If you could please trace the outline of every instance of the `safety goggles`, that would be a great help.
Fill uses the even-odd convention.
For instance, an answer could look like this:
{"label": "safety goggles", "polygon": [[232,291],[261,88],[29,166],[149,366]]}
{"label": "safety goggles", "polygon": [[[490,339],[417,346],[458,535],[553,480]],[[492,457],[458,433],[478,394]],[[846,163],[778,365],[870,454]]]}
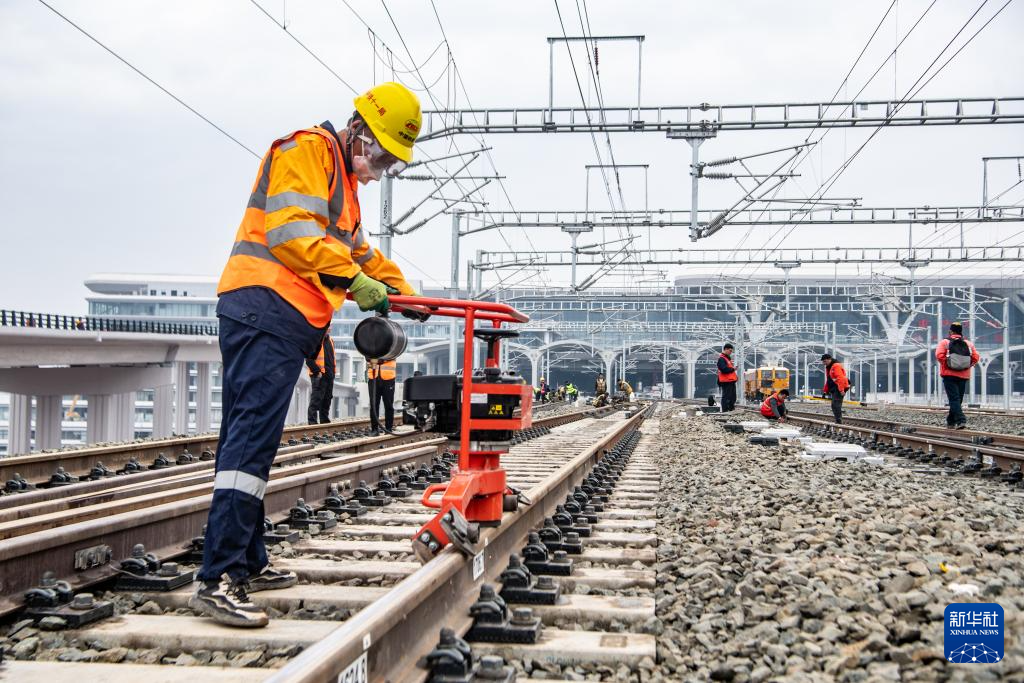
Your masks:
{"label": "safety goggles", "polygon": [[406,168],[407,164],[384,149],[374,137],[360,133],[355,136],[362,142],[363,151],[372,173],[377,177],[381,177],[385,174],[394,176],[400,173]]}

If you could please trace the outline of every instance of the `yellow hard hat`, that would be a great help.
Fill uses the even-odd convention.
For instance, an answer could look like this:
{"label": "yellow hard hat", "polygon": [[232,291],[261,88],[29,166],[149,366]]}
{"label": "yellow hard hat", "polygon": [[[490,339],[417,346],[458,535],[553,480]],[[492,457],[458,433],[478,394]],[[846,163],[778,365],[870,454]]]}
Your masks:
{"label": "yellow hard hat", "polygon": [[422,123],[420,104],[416,95],[403,85],[393,82],[386,82],[371,88],[364,94],[354,99],[354,106],[382,147],[397,158],[405,162],[410,162],[413,156],[412,148],[419,133]]}

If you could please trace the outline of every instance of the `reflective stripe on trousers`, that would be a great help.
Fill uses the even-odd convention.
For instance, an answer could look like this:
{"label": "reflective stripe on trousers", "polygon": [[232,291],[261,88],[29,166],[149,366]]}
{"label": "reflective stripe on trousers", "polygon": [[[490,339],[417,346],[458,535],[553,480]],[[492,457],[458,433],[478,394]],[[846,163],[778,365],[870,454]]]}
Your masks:
{"label": "reflective stripe on trousers", "polygon": [[264,497],[268,482],[258,477],[239,470],[228,470],[217,472],[214,482],[214,489],[229,489],[239,491],[262,500]]}

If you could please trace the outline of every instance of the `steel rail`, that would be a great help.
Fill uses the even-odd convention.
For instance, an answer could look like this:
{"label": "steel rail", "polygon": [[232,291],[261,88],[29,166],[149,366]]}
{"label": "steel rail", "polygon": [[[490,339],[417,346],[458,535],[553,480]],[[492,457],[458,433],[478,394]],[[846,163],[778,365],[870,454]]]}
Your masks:
{"label": "steel rail", "polygon": [[643,420],[643,412],[639,411],[602,440],[586,449],[527,493],[533,503],[513,513],[506,513],[499,527],[481,530],[481,542],[484,570],[474,579],[473,561],[449,546],[435,558],[398,584],[382,598],[363,609],[322,640],[313,645],[268,678],[268,683],[310,683],[336,679],[351,664],[365,655],[369,681],[423,681],[428,673],[417,667],[417,660],[432,649],[441,627],[453,628],[458,634],[464,634],[471,624],[468,608],[476,600],[481,583],[495,581],[506,566],[508,557],[520,548],[529,531],[543,524],[543,520],[588,473],[605,449],[610,448]]}
{"label": "steel rail", "polygon": [[[16,472],[31,483],[46,482],[58,466],[74,476],[87,474],[97,461],[101,461],[111,469],[120,468],[134,457],[146,465],[160,453],[164,452],[173,460],[185,449],[197,457],[205,450],[216,450],[219,440],[219,434],[206,434],[100,446],[94,446],[64,451],[18,455],[0,459],[0,485],[13,477]],[[282,438],[286,443],[289,438],[299,439],[317,432],[347,430],[369,426],[369,418],[355,418],[319,425],[299,425],[286,427]]]}
{"label": "steel rail", "polygon": [[[896,404],[889,405],[875,404],[859,405],[859,409],[877,410],[881,408],[890,408],[898,410],[916,411],[926,413],[943,413],[947,412],[947,408],[943,406],[924,406]],[[982,415],[997,416],[1015,418],[1024,418],[1024,409],[1012,408],[1008,410],[1001,408],[978,408],[962,407],[964,413],[968,415]]]}
{"label": "steel rail", "polygon": [[[1019,450],[1024,458],[1024,436],[974,430],[955,430],[939,426],[902,422],[894,420],[852,415],[847,412],[843,416],[843,425],[855,425],[890,432],[903,433],[938,438],[971,446],[983,445],[1010,450]],[[819,413],[790,410],[790,415],[815,419],[828,418]]]}
{"label": "steel rail", "polygon": [[[17,515],[16,519],[0,522],[0,540],[97,518],[180,500],[207,493],[211,488],[215,475],[212,466],[205,471],[192,473],[180,478],[175,477],[168,487],[158,481],[155,488],[129,486],[122,496],[104,493],[99,496],[88,496],[80,501],[72,501],[61,509],[52,509],[54,501],[44,503],[42,507],[14,508],[11,512]],[[367,457],[366,453],[338,453],[340,444],[331,444],[303,453],[306,457],[327,459],[271,469],[270,481],[303,473],[312,473],[336,463],[351,463]],[[418,431],[415,443],[395,443],[390,448],[374,451],[372,455],[392,453],[421,445],[443,446],[446,442],[441,436],[426,440]],[[131,480],[124,480],[125,485]]]}
{"label": "steel rail", "polygon": [[[117,496],[116,491],[148,484],[158,491],[160,482],[175,479],[179,475],[197,474],[205,471],[212,472],[214,461],[208,460],[156,469],[146,470],[128,475],[117,475],[94,480],[86,480],[58,487],[51,486],[0,497],[0,520],[6,519],[10,511],[48,502],[85,501],[105,496]],[[362,453],[422,439],[422,435],[416,431],[376,437],[359,437],[320,445],[307,443],[280,448],[272,466],[277,467],[298,463],[307,460],[322,457],[331,452]]]}
{"label": "steel rail", "polygon": [[902,447],[920,449],[940,455],[944,453],[951,456],[960,455],[968,457],[975,456],[990,457],[995,464],[1005,470],[1015,463],[1024,463],[1024,453],[1012,451],[996,447],[953,441],[938,437],[884,430],[874,427],[843,423],[838,425],[826,419],[817,419],[800,416],[794,416],[789,422],[811,426],[839,435],[844,434],[854,435],[867,440]]}
{"label": "steel rail", "polygon": [[[165,559],[181,555],[188,540],[201,534],[213,498],[211,492],[183,499],[40,531],[0,541],[0,592],[0,617],[21,607],[23,591],[36,585],[43,571],[52,571],[77,591],[113,577],[118,571],[110,563],[82,571],[75,570],[75,553],[81,549],[102,545],[111,547],[113,562],[130,556],[133,545],[141,543],[158,557]],[[439,438],[438,443],[336,464],[327,460],[320,469],[298,473],[272,480],[268,484],[264,501],[266,514],[272,516],[287,512],[300,497],[308,501],[320,500],[326,496],[331,484],[345,479],[375,481],[379,479],[383,469],[420,462],[442,452],[443,446]]]}
{"label": "steel rail", "polygon": [[[103,545],[109,546],[114,563],[129,556],[133,545],[141,543],[161,560],[170,560],[183,555],[188,542],[202,533],[212,498],[208,484],[198,488],[205,490],[181,500],[152,504],[146,507],[83,521],[70,520],[64,526],[37,531],[0,541],[0,618],[21,608],[23,591],[36,585],[44,571],[53,571],[59,579],[67,580],[76,592],[112,578],[119,570],[109,564],[80,571],[74,568],[76,551]],[[311,502],[325,498],[331,484],[346,480],[379,481],[384,469],[420,463],[443,451],[447,439],[438,436],[423,446],[400,446],[318,462],[319,468],[282,470],[280,478],[272,478],[267,487],[264,503],[266,515],[271,517],[287,513],[299,497]],[[586,417],[606,415],[611,410],[589,408],[536,420],[534,426],[556,426]],[[319,447],[325,450],[345,445],[337,442]]]}
{"label": "steel rail", "polygon": [[[48,520],[60,520],[59,512],[74,511],[75,515],[88,514],[82,511],[89,506],[101,504],[106,505],[106,514],[112,514],[114,509],[111,503],[151,495],[153,501],[166,491],[211,481],[214,475],[212,460],[156,470],[151,470],[127,476],[118,476],[61,487],[42,489],[0,498],[0,539],[20,534],[11,532],[11,528],[27,527],[31,524],[23,520],[49,514]],[[291,474],[296,471],[294,467],[311,460],[331,459],[337,462],[340,457],[369,452],[380,454],[406,444],[421,444],[435,436],[430,433],[412,431],[381,437],[368,437],[320,445],[306,444],[281,449],[273,464],[272,477],[280,476],[286,466]],[[538,425],[554,426],[579,417],[581,410],[537,418]],[[21,521],[22,525],[10,524]]]}

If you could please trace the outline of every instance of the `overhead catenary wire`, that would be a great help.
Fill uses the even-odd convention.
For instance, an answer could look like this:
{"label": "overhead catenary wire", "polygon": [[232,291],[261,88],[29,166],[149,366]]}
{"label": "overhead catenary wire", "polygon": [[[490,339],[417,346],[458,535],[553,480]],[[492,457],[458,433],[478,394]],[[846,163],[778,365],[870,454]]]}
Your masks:
{"label": "overhead catenary wire", "polygon": [[[590,113],[575,64],[558,0],[553,0],[572,69],[577,88],[588,124],[592,122]],[[595,153],[597,158],[611,209],[615,210],[615,205],[610,184],[595,133],[591,129],[590,134]],[[619,263],[615,263],[613,259],[624,251],[621,247],[604,265],[583,282],[588,286],[621,263],[628,261],[631,256],[631,252],[627,251],[624,258]],[[580,14],[580,20],[584,33],[584,41],[588,56],[588,61],[594,80],[599,99],[599,109],[603,120],[604,112],[604,107],[600,92],[599,81],[590,60],[590,51],[586,28],[583,25],[583,18]],[[622,204],[621,209],[626,210],[618,173],[616,168],[616,178],[619,183],[619,193]],[[610,135],[608,141],[610,155],[612,156]],[[627,233],[632,235],[632,230],[627,228]],[[612,168],[616,165],[612,157]]]}
{"label": "overhead catenary wire", "polygon": [[[382,47],[388,52],[389,58],[397,59],[399,65],[405,68],[408,73],[415,74],[417,78],[424,87],[424,91],[435,107],[438,107],[438,100],[427,86],[423,78],[420,67],[416,62],[394,18],[391,14],[386,5],[382,2],[383,7],[411,62],[411,67],[403,62],[387,44],[380,35],[347,0],[339,0],[368,31],[375,41],[379,41]],[[444,42],[448,49],[451,70],[455,73],[465,93],[465,86],[458,74],[458,68],[452,55],[451,45],[445,33],[435,6],[434,12],[439,24]],[[476,188],[472,191],[467,193],[465,187],[455,179],[455,186],[467,197],[481,188]],[[484,151],[495,175],[500,177],[489,150]],[[502,179],[498,177],[498,181],[509,203],[511,209],[515,210]],[[500,229],[498,234],[509,249],[512,249],[512,245]],[[430,162],[431,156],[421,149],[417,152],[426,157]],[[533,250],[538,251],[527,234],[527,240]],[[461,154],[458,144],[452,141],[452,146]],[[480,141],[482,147],[487,147],[481,136]],[[390,66],[395,74],[393,62]],[[468,92],[466,96],[468,101]]]}
{"label": "overhead catenary wire", "polygon": [[[892,1],[879,21],[835,90],[824,110],[823,115],[828,113],[839,94],[847,83],[884,23],[896,4],[897,0]],[[798,158],[794,159],[788,171],[793,172],[811,155],[815,147],[820,147],[819,143],[827,136],[832,129],[828,127],[814,143],[810,144],[815,131],[809,132],[804,142],[805,146]],[[735,248],[734,253],[745,244],[746,240],[751,236],[754,226],[750,226]],[[782,191],[783,186],[779,185],[772,197],[773,199]],[[874,76],[871,76],[855,97],[859,95]],[[836,117],[841,116],[845,110],[845,106]],[[933,0],[933,6],[937,0]],[[782,229],[781,227],[776,234]]]}
{"label": "overhead catenary wire", "polygon": [[[454,50],[448,37],[435,2],[430,0],[433,12],[443,39],[447,48],[452,65],[453,79],[453,88],[456,83],[462,92],[470,109],[474,109],[469,93],[456,60]],[[485,138],[482,134],[475,137],[484,150],[484,154],[496,176],[500,176],[491,153],[491,147],[487,143]],[[511,210],[518,218],[519,214],[513,202],[503,179],[499,177],[498,184]],[[533,254],[539,252],[528,232],[524,231],[523,234]],[[511,247],[502,230],[498,229],[498,233],[507,246]],[[547,282],[546,273],[541,272],[539,276],[542,282]],[[485,210],[485,215],[491,215],[489,211]],[[473,116],[476,121],[477,117],[475,111]]]}
{"label": "overhead catenary wire", "polygon": [[311,49],[289,30],[284,22],[278,22],[272,15],[255,0],[249,0],[256,7],[270,20],[281,29],[297,44],[314,59],[336,79],[346,87],[355,95],[360,93]]}
{"label": "overhead catenary wire", "polygon": [[[913,33],[935,5],[938,0],[933,0],[922,12],[911,27],[894,48],[882,61],[871,75],[864,82],[855,94],[838,113],[836,118],[841,117],[851,105],[864,91],[883,69],[886,63],[895,56],[902,45]],[[831,108],[839,93],[846,87],[853,72],[863,56],[878,33],[886,18],[892,10],[895,3],[892,3],[887,9],[831,97],[829,103],[825,109],[826,113]],[[821,144],[833,129],[828,126],[814,142],[814,147],[807,147],[802,155],[795,159],[789,169],[790,173],[794,171],[810,158],[812,151],[816,146],[823,155],[823,148]],[[766,247],[768,243],[786,229],[784,225],[777,229],[766,239],[761,248]],[[815,131],[811,131],[804,142],[810,143]],[[743,243],[752,231],[753,225],[744,237]],[[826,180],[819,181],[818,188],[825,184]],[[810,194],[804,193],[809,199],[813,199]],[[745,265],[740,272],[746,269]],[[790,230],[786,235],[792,234]]]}
{"label": "overhead catenary wire", "polygon": [[[891,121],[907,103],[911,100],[925,87],[987,27],[1014,1],[1008,0],[937,69],[922,83],[922,80],[972,22],[989,0],[983,1],[912,84],[903,97],[886,117],[885,122]],[[826,179],[812,195],[816,195],[820,191],[822,196],[827,193],[864,149],[884,128],[884,124],[876,127],[864,142]],[[800,219],[792,225],[776,246],[780,245],[804,219]],[[761,266],[755,266],[754,273]]]}
{"label": "overhead catenary wire", "polygon": [[602,165],[601,172],[609,202],[610,208],[615,211],[615,205],[611,188],[606,171],[603,167],[604,161],[602,157],[596,135],[592,129],[592,120],[583,90],[575,64],[563,19],[561,13],[558,0],[553,0],[568,55],[580,98],[590,131],[590,135],[598,163]]}
{"label": "overhead catenary wire", "polygon": [[[603,86],[599,72],[597,45],[593,37],[586,0],[582,0],[582,14],[580,0],[576,0],[576,6],[587,55],[587,62],[595,88],[595,92],[598,100],[598,112],[602,126],[607,123]],[[606,129],[604,133],[620,203],[620,208],[624,211],[628,210],[623,191],[620,172],[615,155],[610,132]],[[625,234],[633,238],[634,234],[631,226],[626,226]],[[621,227],[618,231],[620,238],[624,235]],[[645,271],[644,267],[640,264],[641,271]]]}
{"label": "overhead catenary wire", "polygon": [[263,158],[259,154],[232,135],[219,125],[198,111],[172,92],[149,76],[129,61],[90,33],[81,26],[43,0],[37,0],[41,4],[103,49],[141,77],[170,97],[182,106],[257,159]]}
{"label": "overhead catenary wire", "polygon": [[[605,109],[603,89],[598,66],[591,58],[591,54],[596,55],[597,48],[589,22],[589,13],[586,8],[586,0],[583,0],[583,11],[586,15],[586,23],[581,12],[580,0],[576,0],[576,6],[586,49],[588,67],[595,87],[595,91],[598,102],[598,112],[603,126],[607,121]],[[625,200],[619,171],[615,157],[609,130],[605,129],[604,133],[610,161],[615,179],[620,203],[620,208],[624,211],[628,210]]]}

